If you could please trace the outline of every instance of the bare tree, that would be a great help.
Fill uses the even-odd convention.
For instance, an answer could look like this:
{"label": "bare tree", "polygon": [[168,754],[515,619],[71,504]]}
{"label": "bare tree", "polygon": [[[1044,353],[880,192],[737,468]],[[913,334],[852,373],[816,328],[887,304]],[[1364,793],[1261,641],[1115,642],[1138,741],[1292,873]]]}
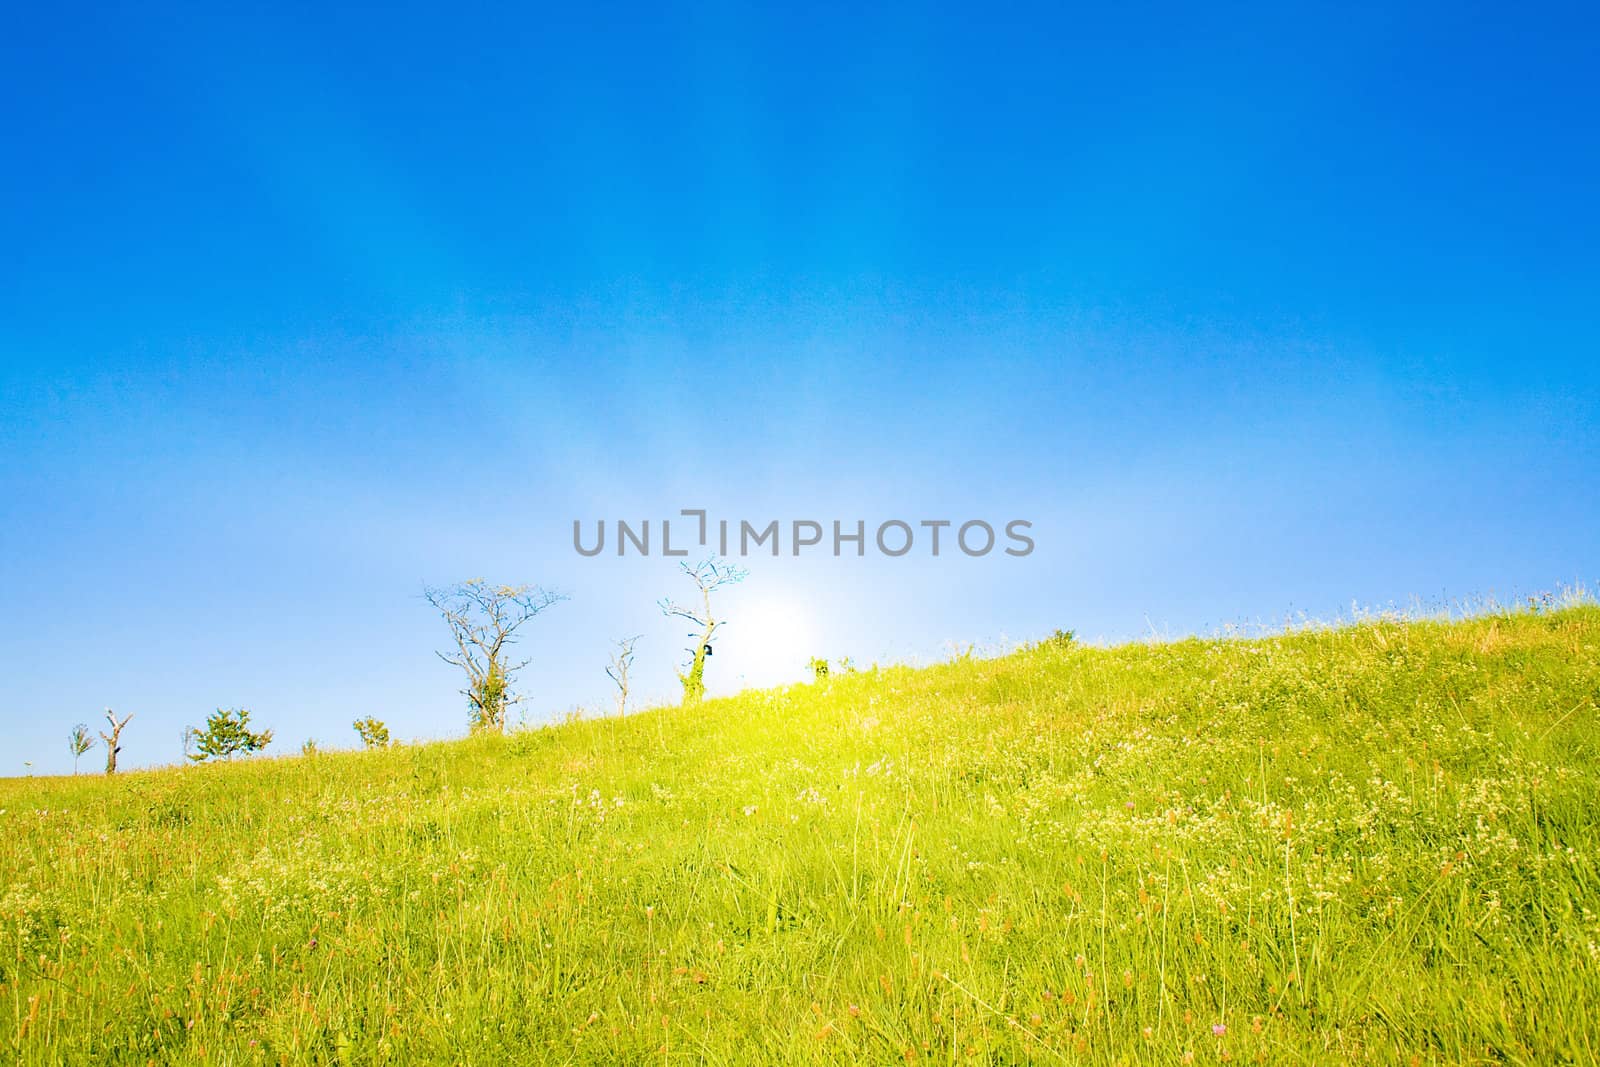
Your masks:
{"label": "bare tree", "polygon": [[74,760],[74,775],[78,774],[78,766],[81,756],[89,751],[96,742],[90,733],[87,724],[80,723],[73,727],[69,735],[69,744]]}
{"label": "bare tree", "polygon": [[635,644],[640,638],[639,634],[616,642],[614,651],[606,671],[618,690],[617,701],[617,712],[619,717],[625,715],[629,694],[629,677],[631,666],[635,653]]}
{"label": "bare tree", "polygon": [[119,738],[123,728],[133,719],[133,713],[129,713],[119,721],[115,716],[111,708],[106,708],[106,718],[111,727],[111,732],[100,731],[100,736],[104,741],[107,753],[106,774],[110,775],[115,773],[117,768],[117,757],[120,752]]}
{"label": "bare tree", "polygon": [[531,586],[493,586],[479,578],[441,589],[425,588],[424,596],[448,624],[457,649],[452,652],[438,652],[440,659],[465,671],[469,686],[460,692],[468,698],[471,725],[474,730],[504,731],[507,709],[522,699],[511,691],[512,677],[532,660],[508,661],[508,653],[521,626],[551,606],[568,598],[563,594]]}
{"label": "bare tree", "polygon": [[707,658],[713,654],[712,641],[717,630],[726,621],[717,619],[713,614],[711,595],[716,589],[741,582],[749,575],[747,570],[714,557],[709,557],[696,564],[680,563],[681,569],[695,584],[700,595],[700,604],[696,606],[683,606],[667,598],[659,602],[664,615],[685,619],[696,625],[697,631],[688,635],[695,643],[685,651],[691,656],[686,673],[679,672],[684,704],[696,703],[705,696],[704,674]]}

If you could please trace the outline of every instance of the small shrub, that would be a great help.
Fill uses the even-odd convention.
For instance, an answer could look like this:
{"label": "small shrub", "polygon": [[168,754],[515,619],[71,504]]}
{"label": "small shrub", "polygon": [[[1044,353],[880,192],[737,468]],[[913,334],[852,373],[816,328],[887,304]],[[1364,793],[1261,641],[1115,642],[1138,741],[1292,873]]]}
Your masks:
{"label": "small shrub", "polygon": [[231,759],[239,753],[249,754],[267,747],[272,740],[272,731],[252,732],[248,727],[250,713],[248,709],[219,709],[207,719],[206,727],[193,733],[194,752],[189,755],[189,759],[199,762],[216,758]]}
{"label": "small shrub", "polygon": [[1065,630],[1057,628],[1051,635],[1036,643],[1034,647],[1041,648],[1064,650],[1074,647],[1076,640],[1076,634],[1074,630]]}
{"label": "small shrub", "polygon": [[390,743],[390,737],[385,723],[371,716],[353,722],[353,726],[366,749],[387,747]]}

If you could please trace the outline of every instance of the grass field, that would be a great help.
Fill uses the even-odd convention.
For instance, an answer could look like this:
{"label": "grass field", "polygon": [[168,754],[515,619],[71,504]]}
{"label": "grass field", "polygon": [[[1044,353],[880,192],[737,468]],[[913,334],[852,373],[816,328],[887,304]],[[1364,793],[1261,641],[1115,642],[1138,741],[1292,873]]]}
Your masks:
{"label": "grass field", "polygon": [[677,709],[457,742],[118,775],[0,781],[0,1006],[6,1058],[20,1062],[420,1063],[1595,1063],[1600,1055],[1600,607],[1583,605],[1446,622],[1376,621],[1267,638],[1088,647],[1050,643],[1001,658],[869,671]]}

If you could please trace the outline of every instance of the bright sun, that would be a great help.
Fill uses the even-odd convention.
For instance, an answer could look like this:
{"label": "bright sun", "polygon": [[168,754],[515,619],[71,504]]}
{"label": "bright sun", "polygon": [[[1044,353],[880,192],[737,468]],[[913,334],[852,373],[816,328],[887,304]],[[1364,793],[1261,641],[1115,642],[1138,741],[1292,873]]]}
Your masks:
{"label": "bright sun", "polygon": [[818,654],[815,635],[807,607],[795,598],[767,597],[740,608],[717,643],[714,655],[723,669],[719,672],[723,685],[732,689],[775,685],[806,679],[809,658]]}

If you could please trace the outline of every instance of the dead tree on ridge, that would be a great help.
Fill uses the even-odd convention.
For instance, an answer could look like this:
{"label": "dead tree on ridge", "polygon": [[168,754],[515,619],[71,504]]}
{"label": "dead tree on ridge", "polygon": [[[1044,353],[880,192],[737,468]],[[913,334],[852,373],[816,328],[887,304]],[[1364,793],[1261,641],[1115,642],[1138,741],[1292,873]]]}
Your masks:
{"label": "dead tree on ridge", "polygon": [[629,676],[635,653],[635,644],[640,639],[638,635],[617,641],[612,657],[606,671],[618,690],[617,701],[617,713],[619,717],[625,715],[629,694],[630,683]]}
{"label": "dead tree on ridge", "polygon": [[461,692],[468,698],[471,729],[504,732],[508,708],[521,700],[510,689],[515,673],[532,661],[508,662],[507,653],[522,625],[556,603],[567,599],[566,595],[532,586],[493,586],[482,579],[475,579],[442,589],[426,588],[423,595],[448,624],[457,649],[453,652],[437,652],[441,660],[465,671],[469,686]]}
{"label": "dead tree on ridge", "polygon": [[695,643],[687,651],[691,656],[686,673],[680,672],[678,676],[683,688],[683,704],[693,704],[703,699],[706,690],[704,679],[706,660],[712,653],[712,640],[717,630],[725,621],[714,617],[711,601],[712,592],[725,586],[743,582],[749,571],[712,556],[697,564],[681,563],[680,568],[696,585],[701,601],[700,607],[684,607],[667,598],[659,603],[664,615],[688,620],[697,627],[697,632],[689,635]]}
{"label": "dead tree on ridge", "polygon": [[133,717],[133,713],[129,713],[119,721],[115,716],[111,708],[106,708],[106,717],[111,727],[111,732],[100,731],[100,736],[104,740],[107,752],[106,774],[110,775],[115,773],[117,769],[117,757],[120,752],[119,740],[121,731]]}

